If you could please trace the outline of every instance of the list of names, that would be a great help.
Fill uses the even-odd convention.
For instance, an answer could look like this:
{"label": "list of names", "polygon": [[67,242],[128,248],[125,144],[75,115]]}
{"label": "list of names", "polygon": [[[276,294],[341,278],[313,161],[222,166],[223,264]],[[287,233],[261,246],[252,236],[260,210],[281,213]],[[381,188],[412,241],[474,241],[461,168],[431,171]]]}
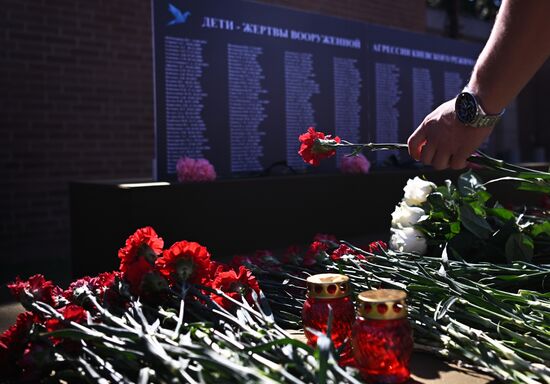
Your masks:
{"label": "list of names", "polygon": [[309,53],[305,53],[285,51],[284,57],[285,75],[285,90],[286,98],[285,102],[286,110],[286,156],[288,165],[295,168],[303,169],[306,165],[298,154],[299,146],[299,141],[296,139],[311,126],[315,126],[315,112],[311,100],[312,96],[320,93],[320,87],[315,79],[313,55]]}
{"label": "list of names", "polygon": [[465,84],[464,80],[460,73],[456,72],[447,72],[447,70],[444,74],[444,97],[446,101],[452,99],[460,93]]}
{"label": "list of names", "polygon": [[412,76],[413,98],[412,102],[413,106],[413,125],[410,129],[410,134],[416,128],[433,109],[434,99],[433,85],[430,70],[427,68],[415,68],[412,69]]}
{"label": "list of names", "polygon": [[265,112],[265,105],[269,102],[261,97],[268,92],[262,86],[262,81],[266,79],[258,59],[262,55],[263,51],[262,47],[228,44],[228,78],[229,100],[229,116],[231,159],[231,172],[263,171],[261,160],[263,156],[262,136],[266,133],[259,128],[267,116]]}
{"label": "list of names", "polygon": [[203,51],[206,41],[172,37],[165,37],[165,70],[166,126],[167,160],[167,173],[174,173],[177,161],[182,156],[197,158],[205,157],[204,152],[210,149],[205,133],[207,129],[201,113],[204,108],[203,99],[208,95],[204,92],[201,82],[204,68],[208,66],[203,59]]}
{"label": "list of names", "polygon": [[[399,86],[400,70],[398,66],[390,63],[375,63],[375,87],[376,119],[376,141],[379,143],[395,143],[399,142],[399,120],[400,114],[397,105],[401,97],[401,91]],[[377,160],[381,162],[391,155],[398,153],[395,151],[379,151],[377,154]]]}
{"label": "list of names", "polygon": [[[358,68],[358,64],[356,59],[342,58],[334,57],[333,62],[335,125],[335,134],[346,139],[348,141],[357,143],[361,142],[360,131],[360,117],[361,109],[360,98],[362,83],[361,75]],[[338,160],[343,156],[339,153]]]}

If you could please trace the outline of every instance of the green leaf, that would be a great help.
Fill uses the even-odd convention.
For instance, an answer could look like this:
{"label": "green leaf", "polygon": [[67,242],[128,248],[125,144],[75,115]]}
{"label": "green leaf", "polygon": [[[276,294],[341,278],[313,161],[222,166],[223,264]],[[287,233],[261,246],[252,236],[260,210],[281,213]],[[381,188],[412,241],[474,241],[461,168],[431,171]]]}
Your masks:
{"label": "green leaf", "polygon": [[445,180],[445,184],[437,187],[435,191],[441,193],[444,198],[447,199],[451,199],[454,191],[454,188],[450,180]]}
{"label": "green leaf", "polygon": [[476,196],[478,200],[481,203],[486,203],[492,196],[490,193],[483,189],[478,189],[476,192]]}
{"label": "green leaf", "polygon": [[440,192],[433,192],[428,195],[427,199],[428,203],[432,206],[432,210],[435,211],[441,211],[445,210],[445,200],[444,195]]}
{"label": "green leaf", "polygon": [[521,182],[517,190],[530,191],[542,193],[550,193],[550,185],[548,184],[531,183],[527,182]]}
{"label": "green leaf", "polygon": [[460,220],[465,228],[477,237],[483,239],[487,239],[493,234],[493,230],[485,218],[476,214],[471,206],[464,203],[460,208]]}
{"label": "green leaf", "polygon": [[538,224],[533,225],[532,232],[531,230],[531,234],[534,238],[542,234],[544,234],[548,236],[550,236],[550,221],[545,221],[545,222]]}
{"label": "green leaf", "polygon": [[469,203],[469,205],[473,210],[475,214],[481,217],[485,218],[486,216],[486,208],[484,205],[477,201],[473,201]]}
{"label": "green leaf", "polygon": [[500,219],[504,221],[515,220],[515,215],[512,211],[505,208],[499,207],[501,208],[487,208],[487,213],[490,215],[495,216]]}
{"label": "green leaf", "polygon": [[546,180],[550,180],[550,173],[548,172],[532,171],[534,172],[518,172],[517,177],[525,179],[535,179]]}
{"label": "green leaf", "polygon": [[484,189],[483,183],[479,177],[473,173],[472,170],[468,170],[468,171],[460,175],[458,179],[458,187],[459,193],[463,196],[467,196],[476,193],[477,190]]}
{"label": "green leaf", "polygon": [[459,221],[457,221],[449,224],[449,229],[452,234],[456,234],[460,233],[461,229],[461,225]]}
{"label": "green leaf", "polygon": [[433,192],[428,196],[427,203],[424,203],[428,206],[424,208],[426,212],[429,212],[429,221],[447,221],[456,220],[456,207],[455,202],[451,197],[447,198],[440,192]]}
{"label": "green leaf", "polygon": [[532,239],[528,236],[524,234],[520,233],[513,233],[509,238],[506,243],[505,247],[505,251],[506,257],[509,263],[517,260],[530,262],[533,257],[534,244]]}

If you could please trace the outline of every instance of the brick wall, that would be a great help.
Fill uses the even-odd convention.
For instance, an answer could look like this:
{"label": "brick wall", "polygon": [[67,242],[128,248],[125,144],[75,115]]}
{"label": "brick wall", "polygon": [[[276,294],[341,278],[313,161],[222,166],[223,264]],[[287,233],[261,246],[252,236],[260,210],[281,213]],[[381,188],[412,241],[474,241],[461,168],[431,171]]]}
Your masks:
{"label": "brick wall", "polygon": [[[150,176],[153,153],[153,106],[150,1],[110,0],[85,1],[81,0],[4,0],[0,14],[1,93],[0,188],[0,241],[2,248],[0,267],[0,285],[18,274],[25,275],[45,270],[54,279],[68,278],[69,236],[70,231],[68,191],[68,181],[79,179],[136,178]],[[386,2],[381,0],[266,0],[266,2],[327,14],[418,30],[424,30],[424,0]]]}
{"label": "brick wall", "polygon": [[2,248],[0,283],[12,278],[14,273],[25,275],[46,268],[54,262],[63,272],[55,270],[61,278],[68,273],[69,237],[68,181],[75,179],[145,177],[151,176],[151,160],[153,156],[153,111],[150,4],[146,1],[61,1],[9,0],[3,2],[0,23],[3,27],[0,35],[1,75],[2,91],[0,95],[1,114],[0,167],[0,241]]}

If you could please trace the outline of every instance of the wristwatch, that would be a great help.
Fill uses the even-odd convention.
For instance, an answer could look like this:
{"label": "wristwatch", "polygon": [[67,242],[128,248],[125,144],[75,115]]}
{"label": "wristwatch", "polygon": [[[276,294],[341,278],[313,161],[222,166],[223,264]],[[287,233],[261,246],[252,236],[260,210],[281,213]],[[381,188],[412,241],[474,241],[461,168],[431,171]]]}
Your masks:
{"label": "wristwatch", "polygon": [[506,110],[502,110],[499,114],[494,115],[490,115],[484,112],[476,96],[467,89],[465,89],[456,97],[455,108],[455,112],[459,121],[466,125],[474,127],[488,127],[496,125]]}

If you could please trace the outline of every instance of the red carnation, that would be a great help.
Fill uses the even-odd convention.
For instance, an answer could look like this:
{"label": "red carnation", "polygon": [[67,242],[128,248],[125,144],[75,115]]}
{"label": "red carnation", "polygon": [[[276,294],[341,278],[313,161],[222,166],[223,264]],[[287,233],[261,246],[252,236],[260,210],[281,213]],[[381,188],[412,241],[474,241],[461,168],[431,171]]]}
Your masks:
{"label": "red carnation", "polygon": [[86,286],[90,287],[90,282],[92,278],[88,276],[79,279],[75,281],[70,283],[69,287],[63,292],[63,296],[70,301],[72,301],[76,298],[74,296],[74,291],[78,289],[79,288]]}
{"label": "red carnation", "polygon": [[158,236],[152,227],[148,226],[149,227],[140,228],[126,240],[125,247],[119,250],[118,255],[121,261],[120,270],[125,273],[126,267],[142,258],[144,258],[153,263],[157,256],[157,255],[161,253],[164,245],[163,239]]}
{"label": "red carnation", "polygon": [[71,283],[68,288],[64,291],[63,296],[72,303],[79,301],[75,294],[75,290],[85,286],[94,294],[99,298],[99,302],[102,303],[109,290],[114,286],[116,279],[120,279],[122,277],[122,273],[118,271],[111,272],[104,272],[95,277],[86,276]]}
{"label": "red carnation", "polygon": [[117,279],[121,277],[121,273],[118,271],[114,271],[110,272],[106,272],[102,273],[95,277],[91,279],[91,283],[94,289],[100,291],[104,291],[113,285]]}
{"label": "red carnation", "polygon": [[[259,293],[260,289],[257,281],[250,271],[245,267],[241,266],[238,270],[238,274],[235,270],[230,270],[218,273],[212,283],[212,288],[222,290],[226,295],[240,302],[244,296],[247,300],[247,301],[252,302],[252,291]],[[230,309],[233,305],[231,301],[222,296],[212,293],[210,298],[226,309]]]}
{"label": "red carnation", "polygon": [[138,230],[127,239],[125,247],[119,250],[118,255],[121,261],[120,268],[125,279],[129,282],[132,293],[136,295],[140,293],[140,289],[143,277],[149,272],[153,271],[155,262],[157,255],[161,253],[164,245],[163,239],[158,236],[152,227],[145,227]]}
{"label": "red carnation", "polygon": [[23,352],[28,344],[30,331],[33,325],[38,319],[32,312],[29,311],[18,314],[16,323],[0,335],[0,371],[5,379],[18,374],[18,370],[15,364],[16,361],[22,356]]}
{"label": "red carnation", "polygon": [[172,245],[169,249],[164,251],[161,257],[156,260],[156,265],[159,271],[173,283],[188,281],[192,283],[199,283],[208,278],[211,264],[210,255],[207,248],[195,242],[181,241]]}
{"label": "red carnation", "polygon": [[[87,317],[87,313],[85,309],[80,306],[74,304],[70,304],[66,306],[59,309],[58,312],[62,314],[65,320],[75,322],[80,324],[84,323]],[[63,323],[58,319],[52,318],[45,322],[46,329],[50,332],[60,329],[64,328]]]}
{"label": "red carnation", "polygon": [[316,264],[319,259],[323,259],[326,252],[328,248],[327,244],[320,241],[314,241],[309,247],[304,257],[303,265],[307,266],[311,266]]}
{"label": "red carnation", "polygon": [[359,253],[355,251],[348,246],[344,244],[342,244],[335,250],[334,250],[330,257],[333,261],[337,261],[341,259],[342,256],[347,255],[353,255],[357,257],[359,259],[364,259],[365,257]]}
{"label": "red carnation", "polygon": [[388,250],[388,244],[383,241],[379,240],[377,241],[371,242],[368,247],[368,251],[371,253],[378,253],[383,252]]}
{"label": "red carnation", "polygon": [[[70,321],[75,322],[81,324],[85,322],[87,318],[87,313],[85,309],[80,306],[74,304],[70,304],[58,310],[63,316],[66,321]],[[65,324],[59,319],[52,318],[46,321],[45,325],[48,332],[52,332],[58,330],[66,328]],[[55,346],[59,344],[64,340],[56,337],[52,337],[52,340]],[[78,343],[68,343],[73,347],[77,347]]]}
{"label": "red carnation", "polygon": [[114,271],[112,272],[105,272],[92,279],[92,285],[96,292],[100,293],[100,303],[108,308],[118,308],[116,309],[126,308],[128,304],[127,299],[121,294],[116,283],[122,279],[122,273],[118,271]]}
{"label": "red carnation", "polygon": [[44,275],[38,274],[31,277],[26,281],[24,281],[17,277],[15,282],[8,284],[8,287],[13,296],[19,301],[23,302],[29,299],[28,294],[32,295],[34,300],[40,301],[51,305],[55,307],[58,302],[58,297],[62,295],[62,290],[50,281],[45,280]]}
{"label": "red carnation", "polygon": [[211,261],[209,269],[209,275],[211,279],[214,279],[219,273],[227,271],[231,269],[231,266],[227,265],[228,264],[220,263],[215,261]]}
{"label": "red carnation", "polygon": [[39,319],[35,316],[32,312],[28,311],[19,314],[16,319],[16,323],[7,330],[0,335],[0,349],[9,349],[18,346],[22,347],[26,344],[29,333],[33,324]]}
{"label": "red carnation", "polygon": [[332,137],[321,132],[316,132],[314,128],[310,127],[306,133],[302,134],[299,138],[301,145],[298,153],[303,158],[306,163],[316,166],[319,165],[320,160],[334,156],[337,151],[333,148],[324,145],[329,144],[333,145],[341,142],[341,139],[337,136],[333,138]]}

